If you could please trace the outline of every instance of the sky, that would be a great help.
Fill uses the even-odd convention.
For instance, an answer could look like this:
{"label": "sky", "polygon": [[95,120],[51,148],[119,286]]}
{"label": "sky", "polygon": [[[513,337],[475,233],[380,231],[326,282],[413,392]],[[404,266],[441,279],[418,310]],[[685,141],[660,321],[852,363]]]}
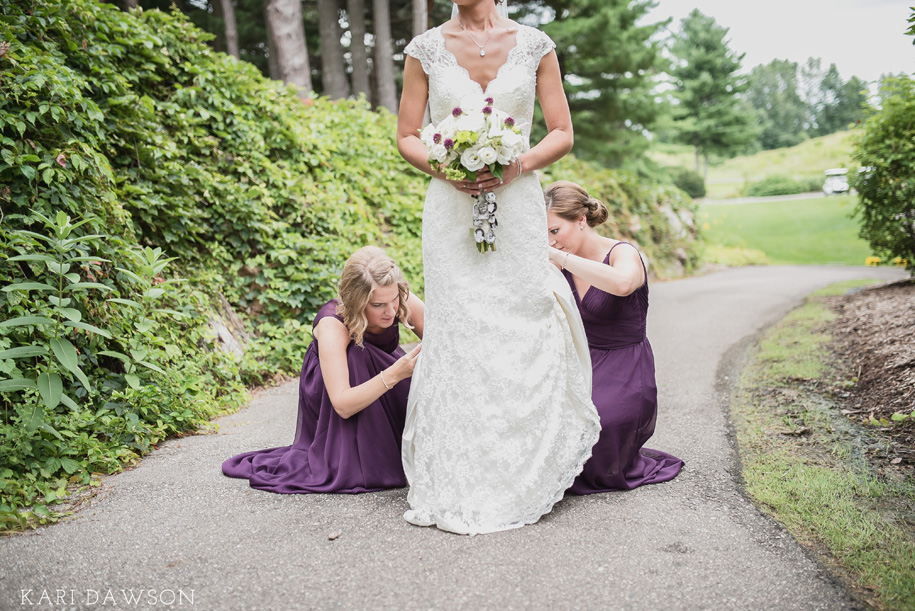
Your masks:
{"label": "sky", "polygon": [[719,25],[729,28],[728,36],[730,49],[745,54],[742,64],[745,71],[775,59],[786,59],[803,64],[810,57],[822,57],[824,69],[834,62],[842,78],[846,80],[854,75],[866,81],[875,81],[884,73],[915,73],[915,48],[912,36],[905,36],[914,0],[771,0],[751,3],[745,0],[657,0],[657,7],[647,16],[650,23],[673,17],[670,27],[676,33],[681,20],[695,8],[714,18]]}

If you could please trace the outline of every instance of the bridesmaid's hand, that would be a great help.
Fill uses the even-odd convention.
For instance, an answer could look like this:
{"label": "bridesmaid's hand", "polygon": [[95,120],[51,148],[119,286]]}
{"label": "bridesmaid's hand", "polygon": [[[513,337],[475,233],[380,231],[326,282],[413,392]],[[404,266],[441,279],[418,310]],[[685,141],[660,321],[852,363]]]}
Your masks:
{"label": "bridesmaid's hand", "polygon": [[391,376],[385,375],[385,379],[393,380],[390,384],[394,384],[412,376],[421,348],[420,344],[395,362],[391,367],[385,370]]}

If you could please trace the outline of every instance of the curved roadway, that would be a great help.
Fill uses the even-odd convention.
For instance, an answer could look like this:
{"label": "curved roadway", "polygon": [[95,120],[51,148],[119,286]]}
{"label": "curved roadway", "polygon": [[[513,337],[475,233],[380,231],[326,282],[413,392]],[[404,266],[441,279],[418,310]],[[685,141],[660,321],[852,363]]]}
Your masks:
{"label": "curved roadway", "polygon": [[0,540],[0,609],[49,608],[182,608],[231,610],[330,609],[847,609],[860,607],[827,571],[777,525],[760,513],[741,492],[738,465],[726,414],[727,384],[751,338],[799,304],[811,291],[836,281],[866,277],[892,279],[904,276],[899,270],[839,267],[760,267],[737,269],[652,286],[649,335],[655,350],[661,403],[657,431],[649,445],[685,458],[686,469],[672,482],[626,492],[567,498],[536,525],[507,532],[470,538],[412,526],[400,518],[406,507],[404,490],[358,495],[278,495],[252,490],[245,481],[226,478],[220,473],[220,461],[239,452],[290,443],[296,415],[296,383],[259,393],[248,408],[220,420],[220,433],[168,441],[133,469],[105,480],[101,494],[64,523]]}

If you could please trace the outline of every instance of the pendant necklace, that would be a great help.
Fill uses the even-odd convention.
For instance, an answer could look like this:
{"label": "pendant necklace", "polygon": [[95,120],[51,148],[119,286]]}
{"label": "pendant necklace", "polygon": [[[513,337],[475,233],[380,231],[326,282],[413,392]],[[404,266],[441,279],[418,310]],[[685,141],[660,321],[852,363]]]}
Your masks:
{"label": "pendant necklace", "polygon": [[491,38],[492,34],[492,29],[489,36],[486,40],[482,45],[477,42],[470,32],[461,22],[459,18],[457,20],[462,29],[466,32],[473,42],[479,49],[479,55],[484,58],[486,54],[484,48]]}

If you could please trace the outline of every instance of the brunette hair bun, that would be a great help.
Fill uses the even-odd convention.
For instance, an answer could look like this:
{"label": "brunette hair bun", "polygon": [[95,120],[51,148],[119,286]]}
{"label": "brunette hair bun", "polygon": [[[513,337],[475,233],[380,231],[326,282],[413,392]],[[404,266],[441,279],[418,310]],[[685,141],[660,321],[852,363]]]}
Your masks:
{"label": "brunette hair bun", "polygon": [[587,209],[586,218],[588,224],[593,227],[603,223],[609,218],[609,212],[604,203],[594,197],[590,197],[586,205]]}
{"label": "brunette hair bun", "polygon": [[544,191],[545,203],[547,210],[570,222],[576,222],[584,215],[589,226],[593,227],[603,223],[609,218],[609,212],[606,206],[599,200],[590,196],[584,188],[576,183],[568,181],[557,181],[548,186]]}

